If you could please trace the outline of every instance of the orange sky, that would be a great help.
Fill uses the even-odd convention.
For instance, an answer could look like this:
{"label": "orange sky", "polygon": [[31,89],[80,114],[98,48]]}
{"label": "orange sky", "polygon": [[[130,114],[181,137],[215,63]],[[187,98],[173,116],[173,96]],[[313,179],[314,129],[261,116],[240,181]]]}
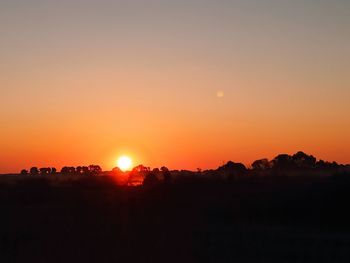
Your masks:
{"label": "orange sky", "polygon": [[165,165],[173,169],[215,168],[228,160],[240,161],[249,164],[256,159],[266,157],[271,158],[280,153],[292,153],[301,150],[327,160],[350,163],[350,66],[349,3],[345,1],[271,1],[237,1],[233,4],[226,1],[178,1],[174,2],[150,1],[147,5],[137,1],[92,1],[77,1],[22,1],[5,1],[0,3],[0,31],[2,38],[0,45],[0,117],[2,122],[0,132],[0,173],[13,172],[33,166],[51,166],[100,164],[104,169],[112,169],[119,155],[129,154],[135,161],[153,167]]}

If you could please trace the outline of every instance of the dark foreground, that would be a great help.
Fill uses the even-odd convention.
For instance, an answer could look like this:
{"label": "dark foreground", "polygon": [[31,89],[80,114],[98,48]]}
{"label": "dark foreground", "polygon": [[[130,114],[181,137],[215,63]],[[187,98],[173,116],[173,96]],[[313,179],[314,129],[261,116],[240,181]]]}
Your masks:
{"label": "dark foreground", "polygon": [[0,262],[199,262],[350,262],[350,181],[348,176],[334,176],[327,178],[295,177],[240,179],[228,182],[224,181],[206,181],[191,179],[169,185],[160,184],[152,187],[117,187],[109,177],[84,178],[66,181],[30,178],[18,180],[2,178],[0,182]]}

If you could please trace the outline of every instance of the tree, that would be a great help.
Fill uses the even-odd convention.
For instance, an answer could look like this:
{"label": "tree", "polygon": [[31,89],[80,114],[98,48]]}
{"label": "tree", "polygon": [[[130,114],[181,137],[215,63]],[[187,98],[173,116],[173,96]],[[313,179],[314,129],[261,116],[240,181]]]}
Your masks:
{"label": "tree", "polygon": [[255,170],[266,170],[270,168],[271,168],[272,164],[269,160],[265,158],[266,159],[263,159],[257,160],[252,163],[252,168]]}
{"label": "tree", "polygon": [[294,169],[296,166],[293,161],[292,156],[291,156],[287,154],[281,154],[277,156],[272,160],[273,166],[274,169],[283,170],[287,170]]}
{"label": "tree", "polygon": [[39,171],[37,167],[32,167],[30,170],[30,174],[33,175],[38,175],[39,173]]}
{"label": "tree", "polygon": [[118,174],[122,173],[122,170],[118,167],[114,167],[112,170],[113,173]]}
{"label": "tree", "polygon": [[148,172],[143,181],[143,185],[146,186],[151,186],[156,185],[159,181],[159,180],[155,174],[151,172]]}
{"label": "tree", "polygon": [[226,175],[242,175],[246,173],[247,172],[247,168],[241,163],[237,163],[230,161],[229,162],[222,166],[218,168],[218,171]]}
{"label": "tree", "polygon": [[102,171],[101,167],[97,165],[90,165],[89,168],[90,174],[95,175],[97,175],[101,173]]}
{"label": "tree", "polygon": [[89,167],[85,166],[83,166],[81,167],[82,171],[82,175],[89,175],[90,174]]}
{"label": "tree", "polygon": [[82,175],[82,168],[83,167],[80,166],[76,167],[76,173],[80,175],[81,173]]}
{"label": "tree", "polygon": [[[131,169],[133,170],[129,173],[128,184],[133,185],[137,184],[142,184],[145,179],[151,172],[150,168],[141,164]],[[154,173],[152,174],[155,176],[156,176]],[[146,182],[147,184],[147,179]]]}
{"label": "tree", "polygon": [[69,174],[69,167],[65,166],[63,168],[62,166],[61,173],[62,174]]}
{"label": "tree", "polygon": [[170,172],[168,168],[164,166],[162,168],[161,166],[161,171],[163,175],[164,181],[164,183],[171,183],[172,179],[171,173]]}
{"label": "tree", "polygon": [[292,156],[292,159],[295,165],[299,168],[306,169],[315,168],[316,164],[316,159],[314,156],[305,154],[304,152],[300,151],[298,152]]}
{"label": "tree", "polygon": [[152,171],[153,173],[158,174],[161,172],[159,168],[154,168]]}
{"label": "tree", "polygon": [[160,170],[161,171],[164,173],[165,172],[169,172],[169,169],[167,167],[163,166],[162,166]]}
{"label": "tree", "polygon": [[145,166],[141,164],[133,168],[132,172],[141,173],[145,173],[150,172],[150,168]]}
{"label": "tree", "polygon": [[75,174],[76,170],[75,167],[71,167],[65,166],[61,169],[61,174],[69,175],[70,174]]}
{"label": "tree", "polygon": [[40,168],[39,171],[40,169],[40,174],[43,175],[47,175],[51,173],[51,169],[49,168]]}
{"label": "tree", "polygon": [[22,169],[20,173],[22,175],[27,175],[28,173],[29,172],[25,169]]}
{"label": "tree", "polygon": [[338,163],[334,162],[331,162],[333,163],[327,161],[321,160],[319,160],[315,165],[316,168],[322,170],[328,170],[337,169],[339,167]]}

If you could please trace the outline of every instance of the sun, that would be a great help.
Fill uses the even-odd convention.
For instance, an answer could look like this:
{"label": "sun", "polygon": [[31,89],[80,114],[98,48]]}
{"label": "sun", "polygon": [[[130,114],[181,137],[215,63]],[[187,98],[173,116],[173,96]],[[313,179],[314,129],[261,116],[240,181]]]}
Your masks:
{"label": "sun", "polygon": [[117,166],[123,171],[127,171],[131,169],[132,165],[132,159],[130,157],[126,156],[122,156],[118,159],[117,164]]}

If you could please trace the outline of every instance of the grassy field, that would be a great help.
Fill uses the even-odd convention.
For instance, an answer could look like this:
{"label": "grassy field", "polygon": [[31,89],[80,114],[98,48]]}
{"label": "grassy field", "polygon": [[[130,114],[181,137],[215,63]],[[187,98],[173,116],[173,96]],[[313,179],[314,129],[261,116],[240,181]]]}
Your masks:
{"label": "grassy field", "polygon": [[293,177],[241,178],[233,181],[190,179],[168,185],[159,184],[152,187],[124,187],[116,185],[112,177],[68,177],[32,178],[8,176],[0,176],[0,262],[350,262],[350,218],[348,211],[350,196],[350,179],[346,175],[329,177]]}

